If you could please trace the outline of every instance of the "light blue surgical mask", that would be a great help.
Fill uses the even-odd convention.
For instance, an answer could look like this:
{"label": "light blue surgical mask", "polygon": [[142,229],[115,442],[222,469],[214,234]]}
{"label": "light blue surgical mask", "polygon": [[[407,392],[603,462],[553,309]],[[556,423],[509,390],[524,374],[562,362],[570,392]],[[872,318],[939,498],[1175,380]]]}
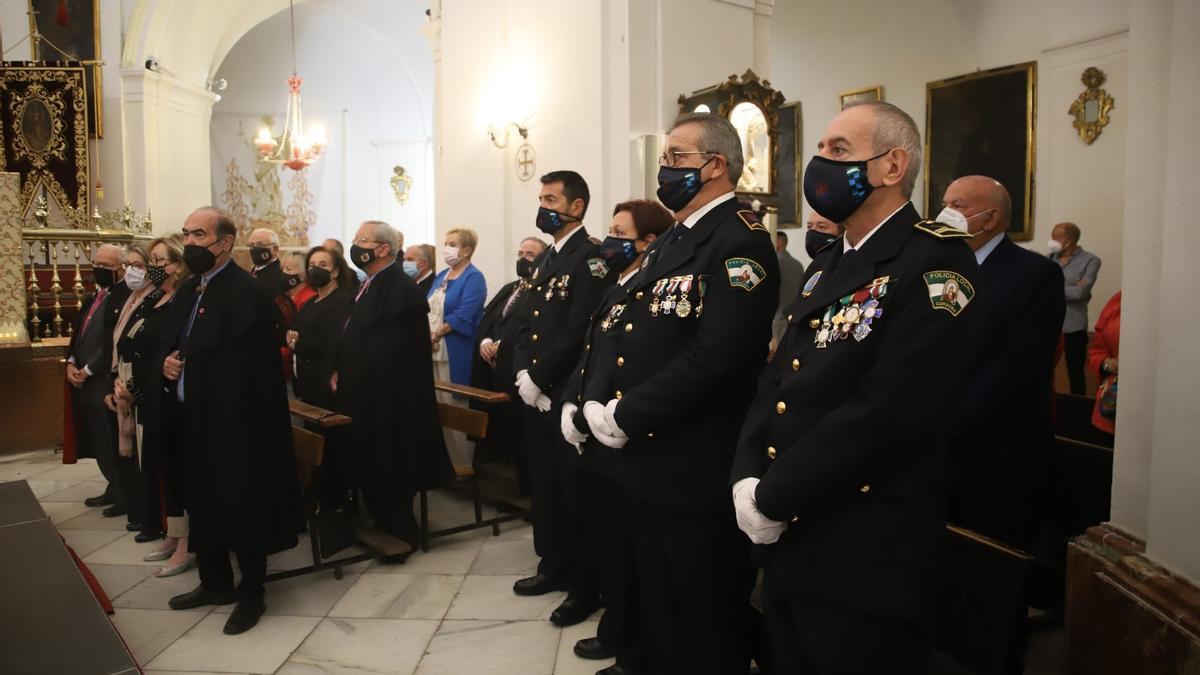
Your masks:
{"label": "light blue surgical mask", "polygon": [[402,264],[403,271],[411,278],[416,279],[419,273],[418,264],[414,261],[405,260]]}

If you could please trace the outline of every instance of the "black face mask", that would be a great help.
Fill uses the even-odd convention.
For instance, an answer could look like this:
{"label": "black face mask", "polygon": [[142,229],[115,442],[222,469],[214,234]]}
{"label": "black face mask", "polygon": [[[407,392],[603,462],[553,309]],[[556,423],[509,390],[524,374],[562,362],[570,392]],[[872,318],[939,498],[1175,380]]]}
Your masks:
{"label": "black face mask", "polygon": [[115,281],[115,271],[103,268],[95,267],[93,269],[93,276],[96,284],[101,288],[109,288]]}
{"label": "black face mask", "polygon": [[216,255],[207,247],[194,244],[189,244],[185,246],[183,255],[184,261],[193,274],[201,275],[212,269],[216,261]]}
{"label": "black face mask", "polygon": [[714,155],[699,167],[676,167],[660,166],[658,176],[659,187],[656,193],[661,203],[673,212],[680,211],[690,203],[700,191],[705,182],[701,178],[702,169],[716,156]]}
{"label": "black face mask", "polygon": [[810,258],[815,258],[818,252],[838,238],[837,236],[811,229],[806,232],[805,241],[805,248]]}
{"label": "black face mask", "polygon": [[533,270],[533,262],[519,256],[516,261],[516,271],[518,278],[527,279],[532,276]]}
{"label": "black face mask", "polygon": [[282,274],[282,284],[285,289],[292,289],[296,287],[301,283],[301,277],[297,274]]}
{"label": "black face mask", "polygon": [[373,248],[366,248],[355,245],[351,245],[351,261],[361,270],[366,271],[366,267],[377,259],[376,250],[379,247]]}
{"label": "black face mask", "polygon": [[161,287],[169,277],[169,275],[164,266],[152,265],[147,265],[146,269],[147,279],[150,283],[156,287]]}
{"label": "black face mask", "polygon": [[598,256],[608,264],[610,270],[621,271],[628,267],[636,259],[639,254],[636,247],[636,240],[631,238],[624,238],[609,236],[601,243]]}
{"label": "black face mask", "polygon": [[536,225],[539,230],[547,234],[552,235],[559,231],[566,225],[573,222],[579,222],[579,218],[544,207],[539,207],[536,221]]}
{"label": "black face mask", "polygon": [[262,266],[268,263],[271,258],[271,252],[270,247],[250,247],[249,252],[252,262],[257,266]]}
{"label": "black face mask", "polygon": [[330,270],[320,267],[311,267],[308,269],[307,280],[308,284],[315,289],[319,289],[323,288],[330,283],[332,276]]}
{"label": "black face mask", "polygon": [[822,216],[836,223],[842,223],[854,213],[866,200],[875,188],[868,180],[868,162],[887,154],[888,150],[866,160],[838,161],[819,156],[812,156],[804,175],[804,195],[810,206]]}

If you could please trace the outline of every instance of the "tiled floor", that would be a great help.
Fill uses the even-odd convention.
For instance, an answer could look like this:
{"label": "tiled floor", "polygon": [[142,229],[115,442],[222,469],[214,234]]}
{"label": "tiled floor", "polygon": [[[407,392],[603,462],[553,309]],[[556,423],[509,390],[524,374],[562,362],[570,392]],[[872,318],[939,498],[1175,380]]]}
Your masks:
{"label": "tiled floor", "polygon": [[[347,674],[353,673],[565,675],[590,674],[612,663],[583,661],[571,653],[576,640],[595,635],[595,620],[563,630],[545,620],[564,594],[521,599],[511,592],[512,581],[532,572],[536,564],[530,527],[521,521],[504,525],[498,538],[485,529],[436,540],[429,554],[416,552],[405,565],[392,566],[370,561],[349,567],[340,581],[330,571],[267,584],[267,614],[254,630],[236,637],[224,636],[221,631],[230,607],[177,612],[167,609],[167,598],[198,585],[196,571],[165,580],[152,576],[158,565],[141,559],[155,544],[136,544],[120,518],[109,519],[82,505],[83,498],[99,494],[105,486],[93,461],[64,466],[52,452],[0,459],[0,481],[27,479],[53,522],[97,577],[117,608],[112,620],[148,674],[214,673]],[[472,516],[469,502],[438,493],[431,495],[431,519],[435,527],[468,522]],[[296,549],[273,556],[267,565],[274,571],[310,563],[307,538]]]}

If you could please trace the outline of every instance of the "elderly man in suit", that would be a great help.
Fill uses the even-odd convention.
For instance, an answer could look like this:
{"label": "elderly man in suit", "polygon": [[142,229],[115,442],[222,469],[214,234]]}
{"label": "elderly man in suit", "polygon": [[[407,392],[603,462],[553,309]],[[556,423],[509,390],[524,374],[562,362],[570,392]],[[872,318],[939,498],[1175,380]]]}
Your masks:
{"label": "elderly man in suit", "polygon": [[131,290],[120,279],[123,274],[124,250],[117,246],[105,243],[96,250],[92,263],[96,292],[82,307],[76,321],[68,351],[66,377],[72,388],[72,402],[76,423],[76,443],[81,457],[94,457],[108,484],[105,493],[85,499],[86,506],[107,506],[102,515],[109,517],[124,515],[134,502],[134,496],[125,494],[124,488],[134,485],[135,475],[124,475],[136,470],[132,463],[122,462],[117,453],[115,415],[104,403],[105,395],[112,392],[111,370],[114,326],[121,309]]}

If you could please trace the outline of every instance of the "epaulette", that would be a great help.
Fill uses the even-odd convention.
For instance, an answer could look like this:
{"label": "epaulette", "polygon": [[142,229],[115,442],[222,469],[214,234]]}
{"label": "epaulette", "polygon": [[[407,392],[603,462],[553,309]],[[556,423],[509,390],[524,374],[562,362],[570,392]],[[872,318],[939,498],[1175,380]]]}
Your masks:
{"label": "epaulette", "polygon": [[913,225],[917,230],[925,233],[940,239],[958,239],[971,238],[973,235],[952,226],[937,221],[929,220],[923,220]]}
{"label": "epaulette", "polygon": [[752,210],[738,210],[737,215],[750,230],[767,232],[768,228],[760,221],[756,212]]}

